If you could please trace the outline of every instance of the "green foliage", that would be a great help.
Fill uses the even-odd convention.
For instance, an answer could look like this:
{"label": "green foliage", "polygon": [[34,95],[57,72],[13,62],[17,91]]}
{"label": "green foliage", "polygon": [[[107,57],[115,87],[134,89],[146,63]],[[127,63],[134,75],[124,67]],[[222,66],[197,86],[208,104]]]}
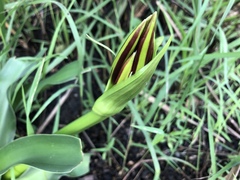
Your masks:
{"label": "green foliage", "polygon": [[[13,57],[8,58],[12,50],[14,51],[16,47],[14,44],[17,37],[27,27],[33,29],[29,26],[28,21],[32,13],[30,6],[36,7],[35,4],[43,3],[39,1],[28,1],[24,2],[8,3],[5,7],[8,12],[7,16],[2,16],[5,12],[1,11],[1,37],[3,40],[1,55],[0,85],[1,83],[0,94],[1,98],[0,133],[0,148],[1,165],[0,170],[2,174],[15,165],[17,169],[12,169],[13,174],[9,172],[3,176],[6,178],[12,178],[24,172],[28,167],[19,164],[25,164],[49,171],[55,172],[62,173],[57,175],[58,178],[62,176],[64,172],[69,172],[80,164],[82,158],[81,145],[79,139],[74,137],[62,135],[34,135],[28,136],[14,140],[17,136],[16,122],[21,118],[26,119],[26,135],[35,134],[36,125],[33,125],[32,112],[37,110],[34,107],[39,94],[43,88],[50,85],[49,80],[44,78],[46,74],[50,72],[53,68],[64,60],[72,52],[76,46],[81,52],[79,37],[75,26],[71,27],[78,41],[57,56],[60,56],[49,63],[51,58],[54,57],[53,52],[58,33],[62,23],[60,22],[54,36],[56,37],[51,40],[52,46],[49,50],[47,56],[45,56],[46,50],[43,45],[38,53],[33,57],[27,56],[19,58]],[[70,24],[75,24],[70,16],[66,17],[68,10],[60,3],[53,1],[51,3],[56,3],[65,13],[61,21],[67,18]],[[14,31],[17,25],[17,15],[22,13],[23,8],[27,15],[21,19],[22,23],[18,30]],[[38,171],[34,170],[29,174],[28,172],[22,176],[28,179],[33,175],[36,176]],[[79,171],[87,173],[87,170],[82,171],[84,167],[75,169],[75,175],[81,175]],[[2,32],[5,27],[5,23],[11,18],[6,34]],[[71,73],[66,80],[73,79],[78,73]],[[60,76],[56,75],[50,78],[51,81],[54,77],[56,82]],[[39,10],[46,7],[40,4]],[[44,110],[40,107],[38,115]],[[85,161],[89,164],[89,159]],[[42,171],[44,176],[47,174]],[[16,115],[17,112],[22,115]],[[3,8],[2,2],[0,7]],[[3,42],[10,42],[8,44]],[[35,75],[31,76],[33,72]]]}
{"label": "green foliage", "polygon": [[[48,171],[57,172],[57,173],[64,172],[62,173],[70,172],[74,168],[82,161],[81,146],[80,139],[65,135],[32,135],[26,137],[20,138],[8,144],[0,149],[1,164],[0,167],[0,174],[2,174],[8,170],[12,166],[20,164],[26,164],[41,169]],[[68,155],[65,153],[68,152]]]}
{"label": "green foliage", "polygon": [[23,59],[10,58],[0,71],[0,82],[1,86],[0,91],[0,96],[1,100],[0,103],[2,111],[0,115],[0,136],[1,140],[0,143],[0,147],[2,147],[12,141],[15,135],[16,127],[16,118],[14,112],[10,103],[10,99],[12,96],[14,92],[10,88],[17,80],[21,78],[29,67],[35,64],[34,62],[30,62],[22,60]]}
{"label": "green foliage", "polygon": [[[127,179],[146,170],[156,179],[167,174],[162,170],[170,169],[173,175],[193,179],[205,177],[212,179],[226,179],[230,173],[233,178],[237,172],[233,170],[239,166],[240,112],[240,77],[240,40],[238,28],[240,23],[239,14],[239,1],[229,0],[212,1],[208,0],[202,1],[170,1],[164,0],[155,2],[147,0],[138,1],[92,0],[86,1],[26,0],[20,1],[6,0],[0,2],[0,109],[0,152],[23,138],[31,138],[39,135],[28,135],[44,132],[55,132],[62,126],[61,117],[63,94],[67,94],[72,88],[79,87],[79,97],[82,107],[76,107],[76,111],[82,109],[83,115],[75,126],[85,129],[107,117],[96,119],[95,115],[90,111],[98,96],[105,91],[106,83],[111,71],[110,67],[114,58],[126,36],[125,32],[131,31],[144,19],[153,12],[158,11],[156,31],[158,36],[164,37],[162,44],[165,45],[170,36],[173,36],[172,42],[161,61],[163,66],[158,66],[150,82],[146,84],[140,94],[127,104],[126,108],[116,116],[111,117],[99,126],[99,130],[106,140],[102,140],[103,144],[96,143],[92,151],[101,156],[109,166],[115,166],[120,167],[119,173],[122,179]],[[90,155],[83,156],[83,162],[70,173],[55,173],[38,169],[20,166],[28,169],[18,179],[24,180],[33,179],[59,179],[62,175],[74,177],[82,175],[89,171]],[[69,155],[68,146],[57,138],[59,147],[63,145],[67,148],[51,149]],[[74,142],[74,147],[79,150],[77,157],[82,154],[77,138],[65,136]],[[14,160],[8,160],[8,167],[16,163],[17,156],[13,153],[18,150],[12,149]],[[6,178],[14,178],[17,173],[12,166]],[[140,151],[136,155],[136,159],[131,159],[132,148]],[[61,87],[47,97],[43,95],[56,87]],[[84,122],[81,118],[96,120],[91,122]],[[37,142],[31,142],[32,148],[38,147]],[[125,135],[126,142],[122,142],[121,133]],[[54,100],[57,104],[50,115]],[[45,126],[50,123],[49,118],[55,126]],[[44,153],[51,153],[44,150],[44,146],[40,146]],[[45,135],[52,137],[59,137],[62,135]],[[37,122],[43,118],[42,124]],[[80,132],[76,130],[73,134]],[[31,148],[27,146],[22,148]]]}

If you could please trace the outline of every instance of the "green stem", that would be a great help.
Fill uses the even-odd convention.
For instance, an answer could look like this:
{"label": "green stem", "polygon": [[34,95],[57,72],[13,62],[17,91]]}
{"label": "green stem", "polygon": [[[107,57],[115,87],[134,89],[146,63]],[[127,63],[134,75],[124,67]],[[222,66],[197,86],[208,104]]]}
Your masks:
{"label": "green stem", "polygon": [[56,132],[54,133],[57,134],[65,134],[74,135],[79,133],[100,122],[107,118],[99,115],[92,111],[89,112],[83,116],[80,117],[64,127]]}

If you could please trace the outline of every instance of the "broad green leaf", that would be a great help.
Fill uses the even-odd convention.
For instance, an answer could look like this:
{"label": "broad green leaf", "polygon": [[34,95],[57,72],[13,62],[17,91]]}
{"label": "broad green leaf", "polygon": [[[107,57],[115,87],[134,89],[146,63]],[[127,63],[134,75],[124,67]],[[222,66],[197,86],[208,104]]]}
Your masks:
{"label": "broad green leaf", "polygon": [[34,168],[30,168],[26,171],[19,177],[18,176],[17,180],[28,180],[32,179],[37,180],[56,180],[61,179],[59,178],[63,176],[72,177],[78,177],[86,174],[89,172],[90,158],[90,154],[84,154],[82,162],[69,173],[65,174],[61,173],[56,173],[45,171],[38,169]]}
{"label": "broad green leaf", "polygon": [[16,118],[14,112],[10,103],[9,100],[10,95],[9,88],[12,85],[20,78],[24,75],[24,71],[34,63],[34,62],[21,61],[20,59],[10,58],[12,59],[9,59],[0,72],[0,105],[1,109],[0,118],[0,147],[4,146],[12,140],[15,134]]}
{"label": "broad green leaf", "polygon": [[65,173],[69,172],[79,164],[82,160],[81,141],[77,138],[72,136],[64,135],[33,135],[21,138],[20,138],[8,144],[0,149],[0,161],[1,159],[0,168],[0,174],[4,173],[11,167],[18,164],[26,164],[43,170],[60,173],[61,172]]}

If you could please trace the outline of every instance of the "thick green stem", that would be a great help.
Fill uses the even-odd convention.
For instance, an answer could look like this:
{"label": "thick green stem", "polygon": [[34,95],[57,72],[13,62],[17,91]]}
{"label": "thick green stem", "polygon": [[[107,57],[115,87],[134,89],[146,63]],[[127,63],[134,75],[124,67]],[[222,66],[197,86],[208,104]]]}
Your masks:
{"label": "thick green stem", "polygon": [[65,134],[74,135],[79,133],[100,122],[107,118],[99,115],[92,111],[89,112],[83,116],[80,117],[56,132],[54,133],[59,134]]}

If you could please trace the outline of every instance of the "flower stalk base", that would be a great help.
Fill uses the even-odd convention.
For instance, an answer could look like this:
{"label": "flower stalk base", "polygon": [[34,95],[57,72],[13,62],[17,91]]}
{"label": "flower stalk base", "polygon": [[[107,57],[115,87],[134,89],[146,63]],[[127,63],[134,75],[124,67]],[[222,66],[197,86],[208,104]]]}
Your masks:
{"label": "flower stalk base", "polygon": [[99,123],[106,119],[108,117],[104,117],[99,115],[92,111],[91,111],[86,114],[75,120],[61,129],[54,133],[57,134],[62,134],[75,135],[89,128],[90,127],[94,126],[94,125]]}

